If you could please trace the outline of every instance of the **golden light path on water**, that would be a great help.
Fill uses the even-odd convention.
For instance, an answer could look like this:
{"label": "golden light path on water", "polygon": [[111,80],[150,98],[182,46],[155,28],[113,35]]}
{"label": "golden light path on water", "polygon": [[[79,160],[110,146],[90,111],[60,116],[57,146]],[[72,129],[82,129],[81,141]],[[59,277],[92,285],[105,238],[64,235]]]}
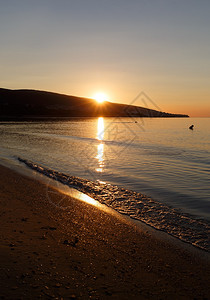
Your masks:
{"label": "golden light path on water", "polygon": [[98,169],[97,167],[96,170],[98,172],[103,172],[104,160],[103,155],[104,157],[104,146],[103,142],[104,134],[104,119],[103,117],[99,117],[98,120],[97,133],[97,137],[96,137],[100,142],[97,146],[97,155],[96,157],[98,161],[99,165]]}

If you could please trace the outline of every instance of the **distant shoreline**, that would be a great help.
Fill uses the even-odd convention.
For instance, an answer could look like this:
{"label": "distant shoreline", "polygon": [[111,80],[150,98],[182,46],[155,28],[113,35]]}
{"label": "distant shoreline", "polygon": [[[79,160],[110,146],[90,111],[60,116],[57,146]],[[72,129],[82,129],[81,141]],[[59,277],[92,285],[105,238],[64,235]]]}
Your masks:
{"label": "distant shoreline", "polygon": [[73,119],[93,119],[101,117],[108,118],[128,118],[132,119],[139,118],[155,118],[153,119],[162,118],[166,119],[169,118],[190,118],[189,116],[177,117],[178,116],[168,117],[163,117],[159,116],[153,117],[146,116],[148,117],[141,117],[119,116],[103,116],[99,115],[101,116],[80,116],[62,117],[45,117],[47,116],[33,117],[30,116],[26,117],[1,117],[0,115],[0,122],[8,122],[12,121],[16,122],[33,121],[37,122],[58,121],[69,121]]}
{"label": "distant shoreline", "polygon": [[169,118],[174,117],[190,117],[185,114],[174,114],[157,110],[156,105],[148,99],[150,107],[155,107],[155,109],[133,105],[136,103],[130,105],[110,102],[106,101],[100,104],[93,99],[73,96],[43,91],[33,90],[9,90],[0,88],[0,119],[20,120],[20,121],[31,118],[32,119],[54,118],[87,117],[135,117],[147,117],[152,118],[161,117],[165,117]]}

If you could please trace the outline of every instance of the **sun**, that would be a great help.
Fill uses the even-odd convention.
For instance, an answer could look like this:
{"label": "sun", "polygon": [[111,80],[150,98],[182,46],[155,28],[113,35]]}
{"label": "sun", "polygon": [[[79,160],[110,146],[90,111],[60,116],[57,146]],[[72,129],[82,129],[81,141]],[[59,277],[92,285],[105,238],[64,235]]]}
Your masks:
{"label": "sun", "polygon": [[108,97],[105,93],[99,92],[95,94],[94,93],[93,99],[94,99],[99,103],[103,103],[103,102],[108,100]]}

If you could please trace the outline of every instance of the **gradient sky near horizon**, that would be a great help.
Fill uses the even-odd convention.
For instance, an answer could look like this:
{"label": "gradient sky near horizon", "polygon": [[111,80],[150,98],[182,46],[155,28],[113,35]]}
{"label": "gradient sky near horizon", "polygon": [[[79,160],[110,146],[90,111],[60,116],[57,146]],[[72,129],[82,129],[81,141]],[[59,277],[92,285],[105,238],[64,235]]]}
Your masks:
{"label": "gradient sky near horizon", "polygon": [[[97,92],[101,91],[109,95],[109,101],[130,104],[142,90],[152,99],[149,107],[155,109],[153,102],[163,111],[174,113],[185,113],[191,116],[210,116],[210,0],[204,0],[197,1],[191,0],[62,0],[10,0],[0,2],[0,87],[15,89],[38,89],[73,95],[91,97]],[[133,105],[145,106],[140,96]]]}

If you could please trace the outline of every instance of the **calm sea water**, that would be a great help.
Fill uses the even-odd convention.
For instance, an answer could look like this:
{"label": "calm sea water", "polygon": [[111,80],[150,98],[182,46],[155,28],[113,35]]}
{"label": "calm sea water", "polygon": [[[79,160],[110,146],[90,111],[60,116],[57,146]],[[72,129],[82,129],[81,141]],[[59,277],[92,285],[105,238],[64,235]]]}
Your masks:
{"label": "calm sea water", "polygon": [[[0,132],[1,136],[0,147],[0,158],[13,160],[18,156],[63,173],[93,180],[97,180],[121,186],[150,196],[156,200],[183,211],[210,220],[210,118],[159,118],[155,119],[145,118],[92,118],[88,119],[74,119],[70,121],[54,122],[4,122],[0,123]],[[195,125],[194,130],[188,130],[191,124]]]}

